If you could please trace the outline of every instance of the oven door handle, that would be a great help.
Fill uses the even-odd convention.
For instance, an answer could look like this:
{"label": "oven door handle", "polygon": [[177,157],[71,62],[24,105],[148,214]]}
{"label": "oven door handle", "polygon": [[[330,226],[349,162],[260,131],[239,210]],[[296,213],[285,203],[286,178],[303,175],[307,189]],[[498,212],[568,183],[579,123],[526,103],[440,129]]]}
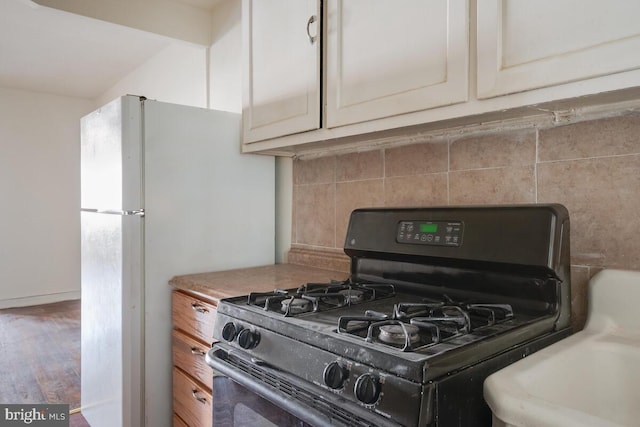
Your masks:
{"label": "oven door handle", "polygon": [[[305,386],[304,381],[285,372],[261,360],[247,357],[230,349],[224,348],[219,344],[215,344],[208,352],[205,358],[207,364],[220,374],[229,378],[241,385],[250,391],[262,397],[285,410],[301,420],[316,427],[333,427],[337,426],[328,416],[313,408],[286,395],[254,378],[249,374],[231,364],[228,359],[233,358],[241,361],[246,364],[258,367],[269,375],[288,381],[297,387],[309,389],[309,385]],[[316,390],[317,399],[321,400],[338,407],[350,406],[352,411],[363,419],[368,419],[367,425],[375,425],[381,427],[399,427],[398,424],[379,416],[371,418],[372,414],[360,407],[332,394],[326,393],[321,390]]]}

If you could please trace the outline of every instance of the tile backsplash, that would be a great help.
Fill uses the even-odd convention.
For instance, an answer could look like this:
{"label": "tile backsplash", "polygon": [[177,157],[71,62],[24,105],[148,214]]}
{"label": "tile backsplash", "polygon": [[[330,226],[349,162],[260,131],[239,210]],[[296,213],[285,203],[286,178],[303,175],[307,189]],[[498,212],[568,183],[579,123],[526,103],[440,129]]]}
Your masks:
{"label": "tile backsplash", "polygon": [[294,161],[292,247],[288,261],[348,271],[348,259],[342,252],[349,215],[354,208],[378,206],[428,206],[474,204],[539,203],[562,203],[568,208],[571,220],[572,282],[573,324],[576,329],[583,328],[586,312],[588,279],[603,268],[640,269],[640,119],[640,113],[617,116],[541,129],[535,126],[480,135],[431,139],[408,145]]}

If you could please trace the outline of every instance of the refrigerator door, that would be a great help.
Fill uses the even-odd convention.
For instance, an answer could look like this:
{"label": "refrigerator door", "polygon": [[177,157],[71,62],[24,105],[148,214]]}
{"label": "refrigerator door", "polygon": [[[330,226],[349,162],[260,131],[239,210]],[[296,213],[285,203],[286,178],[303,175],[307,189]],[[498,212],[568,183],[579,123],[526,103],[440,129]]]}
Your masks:
{"label": "refrigerator door", "polygon": [[81,123],[81,208],[89,210],[98,210],[115,212],[122,211],[139,210],[143,208],[142,177],[142,116],[140,98],[131,96],[127,96],[115,100],[82,118]]}
{"label": "refrigerator door", "polygon": [[92,427],[142,426],[141,371],[142,352],[142,297],[140,284],[142,280],[142,220],[139,216],[102,214],[82,211],[81,216],[81,280],[82,286],[81,309],[81,404],[83,415]]}
{"label": "refrigerator door", "polygon": [[84,416],[92,427],[136,427],[142,425],[142,383],[143,277],[143,218],[135,213],[142,211],[142,131],[140,98],[135,97],[122,97],[84,117],[81,122],[81,271],[81,403]]}

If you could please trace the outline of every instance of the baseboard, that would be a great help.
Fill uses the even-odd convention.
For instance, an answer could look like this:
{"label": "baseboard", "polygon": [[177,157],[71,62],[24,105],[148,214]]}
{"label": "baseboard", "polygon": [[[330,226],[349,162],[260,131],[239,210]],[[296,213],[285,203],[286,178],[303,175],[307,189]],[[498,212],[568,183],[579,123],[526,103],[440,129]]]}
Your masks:
{"label": "baseboard", "polygon": [[73,291],[71,292],[66,292],[43,295],[41,295],[9,299],[0,299],[0,309],[29,306],[53,303],[63,301],[80,299],[81,293],[80,291]]}

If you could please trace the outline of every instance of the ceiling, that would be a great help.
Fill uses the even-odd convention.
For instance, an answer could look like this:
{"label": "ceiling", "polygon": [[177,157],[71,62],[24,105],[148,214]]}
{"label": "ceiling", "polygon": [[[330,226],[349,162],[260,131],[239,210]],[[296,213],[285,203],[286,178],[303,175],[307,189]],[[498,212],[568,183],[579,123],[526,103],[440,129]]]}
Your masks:
{"label": "ceiling", "polygon": [[[29,0],[0,0],[0,87],[10,88],[93,99],[111,87],[122,78],[160,51],[176,41],[171,38],[59,10],[41,6]],[[219,0],[174,0],[193,6],[210,10]]]}

